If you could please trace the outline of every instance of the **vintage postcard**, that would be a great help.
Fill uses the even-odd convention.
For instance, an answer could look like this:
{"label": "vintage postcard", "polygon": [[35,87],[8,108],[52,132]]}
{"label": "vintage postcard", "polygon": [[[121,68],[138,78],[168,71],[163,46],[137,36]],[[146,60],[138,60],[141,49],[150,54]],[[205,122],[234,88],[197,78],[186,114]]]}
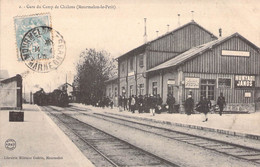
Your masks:
{"label": "vintage postcard", "polygon": [[260,0],[254,0],[122,0],[77,0],[73,1],[63,0],[0,0],[0,167],[52,167],[133,166],[216,167],[255,167],[260,166]]}

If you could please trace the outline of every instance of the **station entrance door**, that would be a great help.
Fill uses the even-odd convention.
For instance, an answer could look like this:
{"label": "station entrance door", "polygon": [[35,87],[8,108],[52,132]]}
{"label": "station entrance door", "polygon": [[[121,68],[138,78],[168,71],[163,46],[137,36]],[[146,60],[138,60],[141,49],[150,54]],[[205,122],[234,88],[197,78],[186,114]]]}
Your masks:
{"label": "station entrance door", "polygon": [[260,112],[260,88],[257,88],[255,94],[255,106],[256,112]]}

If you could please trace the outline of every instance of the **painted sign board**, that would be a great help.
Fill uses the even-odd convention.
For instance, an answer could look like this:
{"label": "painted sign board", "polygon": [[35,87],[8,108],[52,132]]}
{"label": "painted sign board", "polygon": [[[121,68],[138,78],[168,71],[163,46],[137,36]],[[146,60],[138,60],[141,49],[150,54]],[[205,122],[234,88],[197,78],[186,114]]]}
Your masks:
{"label": "painted sign board", "polygon": [[175,80],[171,79],[170,78],[167,82],[168,85],[175,85]]}
{"label": "painted sign board", "polygon": [[195,88],[193,89],[199,88],[200,84],[200,78],[192,78],[186,77],[185,80],[185,88]]}
{"label": "painted sign board", "polygon": [[235,85],[235,88],[243,88],[248,87],[246,88],[251,88],[255,87],[255,76],[239,75],[235,75],[235,83],[234,81]]}
{"label": "painted sign board", "polygon": [[245,92],[245,97],[251,97],[251,92]]}
{"label": "painted sign board", "polygon": [[250,56],[250,52],[244,51],[238,51],[226,50],[222,50],[222,56],[238,56],[249,57]]}

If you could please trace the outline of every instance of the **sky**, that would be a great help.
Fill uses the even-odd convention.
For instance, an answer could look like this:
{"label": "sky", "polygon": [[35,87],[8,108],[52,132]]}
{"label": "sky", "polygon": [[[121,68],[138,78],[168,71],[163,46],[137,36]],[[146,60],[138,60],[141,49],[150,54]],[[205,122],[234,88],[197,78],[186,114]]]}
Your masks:
{"label": "sky", "polygon": [[[76,65],[79,60],[79,54],[87,48],[94,48],[97,50],[105,50],[110,53],[115,58],[144,43],[144,18],[147,18],[147,30],[148,40],[154,40],[157,36],[156,31],[159,31],[159,36],[167,33],[167,25],[170,25],[169,29],[170,31],[178,27],[178,14],[180,14],[180,24],[182,25],[192,21],[192,16],[191,11],[194,11],[193,18],[196,22],[217,36],[218,36],[218,29],[222,27],[222,36],[227,36],[237,32],[255,44],[260,47],[260,0],[160,0],[75,0],[71,1],[67,0],[54,0],[50,1],[44,0],[0,0],[0,18],[0,32],[0,70],[8,70],[9,77],[26,72],[30,72],[23,79],[25,92],[35,91],[41,87],[47,91],[51,91],[66,81],[66,75],[69,83],[73,83],[73,76],[76,72]],[[57,70],[46,73],[38,73],[31,70],[22,61],[18,61],[15,34],[14,17],[31,15],[41,13],[49,13],[51,16],[52,27],[61,34],[66,42],[66,56],[63,62]],[[62,4],[64,6],[75,6],[79,5],[84,6],[93,6],[107,5],[113,7],[113,9],[83,9],[61,8]],[[59,6],[59,9],[43,8],[47,6],[50,7],[55,5]],[[41,5],[41,9],[34,9],[33,6]]]}

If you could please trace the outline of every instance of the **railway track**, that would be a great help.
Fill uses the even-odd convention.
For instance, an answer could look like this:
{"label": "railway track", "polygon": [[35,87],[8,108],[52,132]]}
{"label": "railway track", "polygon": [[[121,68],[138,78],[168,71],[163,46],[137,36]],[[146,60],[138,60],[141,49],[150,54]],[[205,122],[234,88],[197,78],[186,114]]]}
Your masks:
{"label": "railway track", "polygon": [[[111,122],[132,128],[142,131],[158,135],[164,137],[182,142],[200,147],[204,149],[211,150],[213,151],[240,159],[241,159],[258,164],[260,164],[260,150],[258,149],[245,146],[227,142],[210,138],[205,137],[186,133],[185,132],[175,131],[174,130],[147,124],[142,123],[135,121],[131,121],[131,120],[103,114],[99,113],[89,114],[81,112],[81,114],[90,116],[105,120]],[[76,107],[71,108],[71,109],[78,112]]]}
{"label": "railway track", "polygon": [[93,150],[95,150],[99,157],[103,157],[103,163],[97,162],[93,163],[97,166],[164,166],[175,167],[179,166],[168,160],[160,157],[154,154],[137,147],[123,140],[117,138],[107,133],[88,124],[61,112],[53,107],[43,107],[45,111],[46,111],[53,116],[60,122],[65,126],[82,141],[87,145]]}

